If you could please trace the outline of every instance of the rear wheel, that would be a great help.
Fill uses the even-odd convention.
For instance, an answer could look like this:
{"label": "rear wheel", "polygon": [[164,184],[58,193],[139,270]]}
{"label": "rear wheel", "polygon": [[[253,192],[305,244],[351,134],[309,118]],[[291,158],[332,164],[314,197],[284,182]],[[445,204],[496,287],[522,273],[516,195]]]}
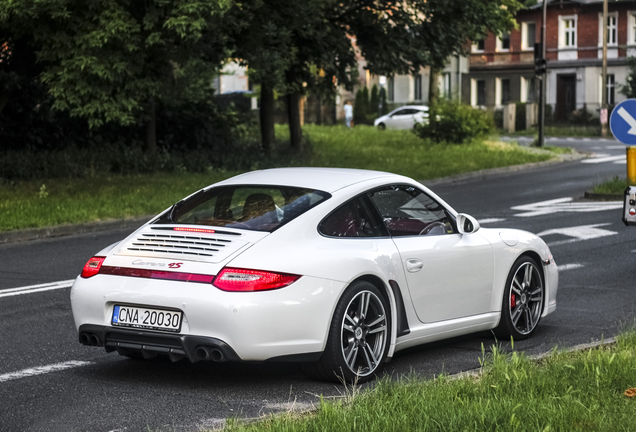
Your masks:
{"label": "rear wheel", "polygon": [[366,281],[359,281],[353,283],[344,293],[335,310],[325,351],[316,365],[316,371],[320,378],[332,381],[363,382],[373,379],[380,370],[385,360],[388,351],[390,334],[390,315],[387,302],[378,288]]}
{"label": "rear wheel", "polygon": [[519,340],[528,338],[535,330],[540,320],[543,311],[545,291],[541,272],[535,261],[528,256],[518,258],[512,267],[506,282],[506,287],[504,292],[500,323],[494,331],[496,336],[502,339],[512,337]]}

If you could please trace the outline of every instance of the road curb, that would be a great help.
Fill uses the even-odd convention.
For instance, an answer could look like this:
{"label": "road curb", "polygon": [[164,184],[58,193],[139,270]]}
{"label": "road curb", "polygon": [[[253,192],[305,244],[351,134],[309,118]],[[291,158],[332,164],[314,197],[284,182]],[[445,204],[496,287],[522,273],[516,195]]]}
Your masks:
{"label": "road curb", "polygon": [[619,194],[611,194],[595,193],[587,191],[584,194],[584,198],[589,199],[595,201],[622,201],[623,199],[623,195]]}
{"label": "road curb", "polygon": [[419,182],[427,186],[431,186],[443,184],[455,183],[468,180],[481,179],[491,176],[522,171],[531,170],[566,162],[580,160],[586,158],[586,154],[576,152],[571,154],[561,155],[557,158],[541,162],[518,165],[514,165],[503,167],[476,171],[450,176],[429,180],[421,181]]}
{"label": "road curb", "polygon": [[63,225],[49,227],[0,232],[0,244],[5,244],[22,242],[71,235],[127,228],[137,228],[151,219],[155,215],[147,215],[129,218],[106,220],[102,221]]}
{"label": "road curb", "polygon": [[[0,232],[0,244],[8,244],[78,234],[128,228],[137,228],[156,215],[145,215],[131,218],[106,220],[102,221],[63,225],[49,227]],[[429,180],[419,182],[428,186],[452,183],[474,179],[482,179],[490,176],[540,168],[564,162],[583,159],[586,155],[579,153],[561,155],[555,159],[541,162],[488,169]]]}

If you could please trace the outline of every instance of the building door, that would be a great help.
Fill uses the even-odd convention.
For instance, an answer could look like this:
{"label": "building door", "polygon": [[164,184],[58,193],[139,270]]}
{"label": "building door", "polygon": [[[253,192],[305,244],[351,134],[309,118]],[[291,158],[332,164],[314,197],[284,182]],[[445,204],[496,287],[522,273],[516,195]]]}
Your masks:
{"label": "building door", "polygon": [[556,112],[555,112],[557,120],[567,120],[576,108],[576,75],[557,75],[557,89]]}

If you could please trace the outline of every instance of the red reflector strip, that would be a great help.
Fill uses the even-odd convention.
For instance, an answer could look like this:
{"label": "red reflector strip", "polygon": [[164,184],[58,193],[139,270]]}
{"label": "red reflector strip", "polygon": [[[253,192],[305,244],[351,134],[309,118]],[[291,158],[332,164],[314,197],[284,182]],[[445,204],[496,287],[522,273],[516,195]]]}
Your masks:
{"label": "red reflector strip", "polygon": [[107,266],[102,266],[99,272],[101,274],[145,278],[181,281],[187,282],[206,283],[210,284],[216,275],[208,275],[188,273],[178,272],[173,272],[153,270],[132,268]]}
{"label": "red reflector strip", "polygon": [[194,232],[205,233],[215,233],[215,230],[210,229],[192,228],[174,227],[173,230],[176,231]]}

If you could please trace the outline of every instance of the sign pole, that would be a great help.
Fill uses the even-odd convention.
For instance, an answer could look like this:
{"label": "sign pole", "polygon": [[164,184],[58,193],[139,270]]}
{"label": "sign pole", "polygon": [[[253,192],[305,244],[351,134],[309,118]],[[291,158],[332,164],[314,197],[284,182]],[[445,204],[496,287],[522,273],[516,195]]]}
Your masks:
{"label": "sign pole", "polygon": [[547,62],[546,55],[547,49],[546,30],[547,4],[548,0],[543,0],[542,22],[541,35],[541,59],[546,62],[546,69],[541,76],[539,99],[539,106],[538,113],[539,117],[538,132],[538,138],[537,147],[543,147],[545,142],[545,137],[544,133],[545,125],[545,108],[546,102],[547,80]]}

